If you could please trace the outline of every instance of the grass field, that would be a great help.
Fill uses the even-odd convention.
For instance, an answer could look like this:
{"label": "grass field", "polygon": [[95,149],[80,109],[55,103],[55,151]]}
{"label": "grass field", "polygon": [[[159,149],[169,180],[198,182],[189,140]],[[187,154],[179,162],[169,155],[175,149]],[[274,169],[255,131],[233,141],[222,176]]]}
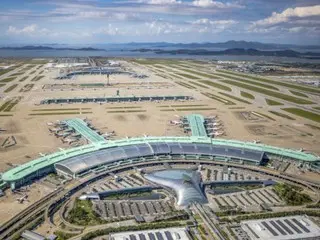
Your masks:
{"label": "grass field", "polygon": [[209,106],[206,104],[187,104],[183,105],[169,105],[169,106],[178,108],[181,107],[198,107]]}
{"label": "grass field", "polygon": [[299,97],[303,97],[307,98],[309,97],[305,94],[297,91],[291,90],[289,90],[292,94],[298,96]]}
{"label": "grass field", "polygon": [[177,84],[184,87],[191,89],[193,89],[197,88],[184,82],[178,81],[174,83],[176,83]]}
{"label": "grass field", "polygon": [[283,103],[270,99],[266,99],[268,98],[265,99],[267,104],[271,106],[281,105],[285,105]]}
{"label": "grass field", "polygon": [[203,85],[193,81],[190,81],[188,82],[194,85],[198,86],[202,88],[207,88],[207,86]]}
{"label": "grass field", "polygon": [[216,110],[216,108],[178,108],[174,110],[177,111],[199,111],[212,110]]}
{"label": "grass field", "polygon": [[137,113],[146,112],[146,110],[110,110],[112,111],[107,111],[107,113]]}
{"label": "grass field", "polygon": [[313,109],[318,110],[320,110],[320,107],[313,107]]}
{"label": "grass field", "polygon": [[0,106],[0,112],[5,110],[13,100],[9,100],[5,102]]}
{"label": "grass field", "polygon": [[18,85],[19,84],[14,84],[12,85],[5,90],[3,91],[6,93],[10,92],[15,89]]}
{"label": "grass field", "polygon": [[9,78],[5,78],[1,80],[0,81],[0,82],[5,83],[11,82],[12,81],[16,79],[16,77],[7,77]]}
{"label": "grass field", "polygon": [[161,64],[165,65],[178,64],[179,62],[179,60],[171,59],[136,59],[134,60],[133,61],[133,62],[143,65],[150,65]]}
{"label": "grass field", "polygon": [[203,83],[210,86],[221,89],[222,90],[231,92],[233,90],[230,87],[223,85],[219,83],[214,82],[207,80],[200,80],[199,82]]}
{"label": "grass field", "polygon": [[105,109],[139,109],[143,107],[140,106],[123,106],[119,107],[108,107]]}
{"label": "grass field", "polygon": [[25,81],[28,77],[29,76],[25,76],[23,77],[18,81],[21,82]]}
{"label": "grass field", "polygon": [[175,74],[186,78],[196,80],[200,79],[201,78],[188,74],[184,73],[174,72]]}
{"label": "grass field", "polygon": [[209,93],[202,92],[203,95],[210,98],[223,103],[227,105],[235,105],[235,103],[231,101],[226,99],[213,94]]}
{"label": "grass field", "polygon": [[290,116],[287,115],[279,112],[273,111],[268,111],[271,113],[277,116],[291,120],[296,120]]}
{"label": "grass field", "polygon": [[200,72],[198,72],[184,68],[178,68],[186,72],[196,75],[207,78],[217,78],[213,75]]}
{"label": "grass field", "polygon": [[236,77],[225,74],[219,73],[217,73],[215,74],[221,77],[224,77],[225,78],[234,80],[247,83],[257,86],[273,90],[277,90],[278,91],[279,89],[273,86],[265,84],[259,82],[251,81],[249,80]]}
{"label": "grass field", "polygon": [[84,112],[53,112],[37,113],[32,113],[28,115],[34,116],[38,116],[53,115],[68,115],[83,114],[90,114],[93,112],[86,111]]}
{"label": "grass field", "polygon": [[0,84],[0,87],[2,87],[6,85],[7,84]]}
{"label": "grass field", "polygon": [[292,83],[290,83],[278,81],[273,80],[261,77],[257,77],[252,75],[246,74],[237,73],[229,71],[221,70],[217,70],[220,72],[222,72],[234,75],[236,76],[245,77],[253,80],[260,81],[267,83],[274,84],[281,86],[283,86],[294,89],[310,92],[315,93],[320,93],[320,89],[308,87],[303,86]]}
{"label": "grass field", "polygon": [[0,76],[9,72],[12,71],[18,67],[18,66],[14,67],[10,67],[6,69],[1,69],[0,72]]}
{"label": "grass field", "polygon": [[241,91],[241,96],[249,99],[253,99],[251,100],[255,99],[254,95],[251,94],[247,92]]}
{"label": "grass field", "polygon": [[58,108],[54,109],[35,109],[31,111],[39,112],[37,111],[43,112],[58,111],[72,111],[76,110],[78,111],[82,109],[80,108]]}
{"label": "grass field", "polygon": [[293,114],[310,120],[315,121],[320,123],[320,115],[312,112],[303,110],[298,108],[283,108],[282,110],[286,111]]}
{"label": "grass field", "polygon": [[258,116],[262,116],[270,120],[275,121],[277,121],[275,119],[266,114],[265,114],[258,112],[251,112],[254,114]]}
{"label": "grass field", "polygon": [[232,95],[220,92],[219,93],[221,94],[232,99],[243,103],[250,104],[251,104],[251,103],[243,99],[236,97]]}
{"label": "grass field", "polygon": [[265,89],[238,82],[230,80],[221,80],[222,82],[239,87],[249,90],[264,94],[270,96],[274,97],[291,102],[299,104],[313,104],[313,102],[303,99],[292,96],[286,94],[280,93]]}
{"label": "grass field", "polygon": [[21,73],[21,71],[10,75],[10,77],[14,77],[19,76],[24,74],[23,70]]}
{"label": "grass field", "polygon": [[304,124],[304,125],[309,127],[314,130],[320,130],[320,127],[310,124]]}
{"label": "grass field", "polygon": [[44,77],[44,75],[38,75],[40,76],[36,76],[30,81],[38,81]]}

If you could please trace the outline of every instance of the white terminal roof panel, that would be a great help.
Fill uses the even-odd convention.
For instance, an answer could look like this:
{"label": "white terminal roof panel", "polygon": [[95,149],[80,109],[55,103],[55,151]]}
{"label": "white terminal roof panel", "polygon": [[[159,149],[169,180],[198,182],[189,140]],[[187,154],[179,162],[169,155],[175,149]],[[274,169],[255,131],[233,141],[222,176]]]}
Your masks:
{"label": "white terminal roof panel", "polygon": [[165,229],[158,229],[141,231],[127,232],[126,232],[111,234],[110,239],[111,240],[188,240],[190,239],[188,234],[187,233],[185,228],[167,228]]}
{"label": "white terminal roof panel", "polygon": [[305,239],[309,238],[320,239],[320,230],[319,226],[312,222],[308,216],[287,216],[288,217],[262,219],[256,220],[241,221],[241,227],[248,235],[252,240],[281,240]]}

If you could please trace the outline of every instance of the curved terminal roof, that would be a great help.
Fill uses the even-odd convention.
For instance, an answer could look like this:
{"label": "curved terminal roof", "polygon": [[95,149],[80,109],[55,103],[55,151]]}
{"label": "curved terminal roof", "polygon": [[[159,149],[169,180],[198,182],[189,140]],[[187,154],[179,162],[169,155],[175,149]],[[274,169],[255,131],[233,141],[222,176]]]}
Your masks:
{"label": "curved terminal roof", "polygon": [[211,143],[198,143],[174,142],[159,142],[143,143],[132,145],[114,147],[73,157],[56,164],[57,168],[66,172],[72,175],[100,166],[123,160],[158,155],[197,155],[221,157],[227,157],[250,161],[258,165],[262,159],[264,153],[260,151],[245,149],[240,149],[232,147],[219,145],[219,146],[212,145]]}
{"label": "curved terminal roof", "polygon": [[144,177],[148,180],[157,184],[171,188],[175,191],[177,198],[177,205],[182,206],[187,206],[194,202],[203,203],[207,203],[207,200],[200,187],[200,183],[201,179],[199,172],[193,170],[175,169],[170,169],[168,170],[157,171],[149,174],[145,174]]}
{"label": "curved terminal roof", "polygon": [[214,146],[228,146],[234,148],[251,150],[270,153],[306,162],[320,162],[320,158],[319,157],[309,153],[269,146],[262,144],[257,144],[250,142],[244,142],[232,140],[220,139],[214,139],[206,137],[196,137],[192,136],[190,137],[158,137],[136,138],[125,139],[105,142],[105,141],[90,144],[66,150],[62,150],[52,154],[47,155],[31,161],[9,170],[2,175],[2,180],[8,182],[13,181],[17,181],[37,172],[38,171],[44,168],[51,167],[55,164],[67,159],[103,149],[143,144],[148,144],[161,142],[170,143],[188,143],[211,144]]}

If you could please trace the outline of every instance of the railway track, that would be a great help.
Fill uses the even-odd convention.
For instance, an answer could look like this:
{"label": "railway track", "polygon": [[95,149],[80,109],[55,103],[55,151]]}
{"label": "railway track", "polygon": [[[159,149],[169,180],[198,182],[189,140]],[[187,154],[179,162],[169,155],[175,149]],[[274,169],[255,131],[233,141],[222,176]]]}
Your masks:
{"label": "railway track", "polygon": [[[17,233],[18,229],[27,224],[32,217],[40,213],[38,212],[44,211],[47,219],[50,215],[55,213],[55,211],[47,211],[59,201],[65,202],[70,196],[74,194],[83,188],[87,185],[100,179],[104,177],[113,172],[123,171],[127,169],[132,169],[135,167],[157,165],[165,163],[183,163],[190,164],[191,160],[179,159],[171,159],[173,160],[151,161],[143,162],[120,166],[94,176],[88,179],[84,182],[82,182],[70,189],[65,189],[61,187],[56,190],[45,197],[41,199],[24,210],[5,223],[0,227],[0,239],[10,239],[11,235]],[[204,164],[224,166],[225,165],[233,167],[256,172],[264,174],[275,177],[275,178],[293,182],[298,185],[302,185],[316,192],[320,188],[320,184],[312,183],[295,178],[292,176],[278,172],[268,169],[261,168],[253,166],[243,165],[227,162],[221,162],[210,160],[193,159],[192,161],[196,164]]]}

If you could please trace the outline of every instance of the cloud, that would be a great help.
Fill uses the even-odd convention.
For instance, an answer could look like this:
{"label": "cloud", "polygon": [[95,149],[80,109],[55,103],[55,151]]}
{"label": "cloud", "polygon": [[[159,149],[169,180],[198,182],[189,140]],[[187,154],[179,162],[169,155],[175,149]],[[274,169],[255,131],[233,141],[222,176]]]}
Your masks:
{"label": "cloud", "polygon": [[142,3],[154,5],[162,5],[179,4],[183,3],[181,1],[173,0],[141,0],[136,2],[141,3]]}
{"label": "cloud", "polygon": [[209,0],[196,0],[192,2],[192,5],[197,7],[201,7],[206,8],[204,7],[217,8],[244,8],[244,6],[236,4],[237,3],[225,3],[217,1]]}
{"label": "cloud", "polygon": [[49,30],[45,28],[39,28],[36,24],[33,24],[29,25],[19,29],[19,28],[13,26],[9,26],[7,32],[7,34],[12,35],[12,34],[17,35],[23,34],[27,35],[38,34],[45,34],[49,33]]}
{"label": "cloud", "polygon": [[281,23],[289,22],[291,19],[296,18],[304,18],[309,17],[320,16],[320,5],[316,5],[314,6],[290,8],[289,8],[280,13],[273,12],[271,16],[267,18],[254,22],[253,25],[258,26],[268,26],[275,25]]}
{"label": "cloud", "polygon": [[237,21],[231,20],[212,20],[205,18],[201,18],[203,19],[199,19],[191,22],[191,24],[206,25],[232,25],[238,23]]}

